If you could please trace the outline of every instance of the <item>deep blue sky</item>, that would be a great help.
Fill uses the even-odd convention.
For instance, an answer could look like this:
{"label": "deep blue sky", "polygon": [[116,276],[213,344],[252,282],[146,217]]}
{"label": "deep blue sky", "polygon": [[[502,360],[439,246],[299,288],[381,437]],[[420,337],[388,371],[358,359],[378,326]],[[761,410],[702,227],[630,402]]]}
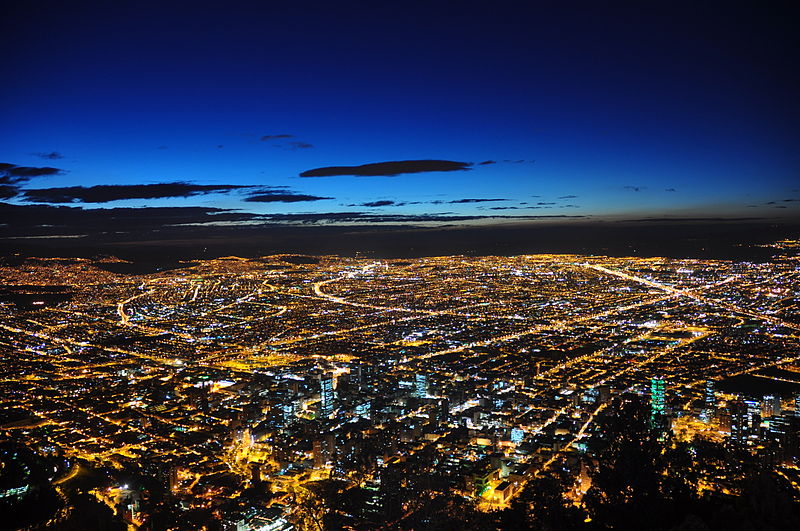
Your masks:
{"label": "deep blue sky", "polygon": [[[82,203],[80,189],[61,195],[60,203],[88,208],[198,206],[238,209],[259,214],[355,212],[410,215],[451,213],[460,216],[588,216],[592,219],[669,216],[796,217],[800,205],[798,143],[797,16],[787,9],[758,2],[735,10],[726,3],[664,3],[657,9],[635,2],[604,6],[576,3],[570,8],[532,6],[530,2],[471,3],[401,2],[225,2],[210,7],[191,2],[30,2],[8,7],[2,38],[5,79],[1,91],[4,125],[0,138],[0,162],[25,167],[52,167],[64,171],[25,179],[5,174],[15,189],[8,202],[29,206],[49,193],[24,196],[25,190],[180,182],[261,186],[176,197]],[[474,163],[463,170],[376,176],[298,177],[303,172],[322,167],[427,159]],[[274,195],[271,202],[243,202],[252,194]],[[147,188],[116,189],[133,197]],[[504,199],[500,201],[447,203],[464,199]],[[363,206],[379,200],[405,205]],[[329,198],[305,201],[299,195]]]}

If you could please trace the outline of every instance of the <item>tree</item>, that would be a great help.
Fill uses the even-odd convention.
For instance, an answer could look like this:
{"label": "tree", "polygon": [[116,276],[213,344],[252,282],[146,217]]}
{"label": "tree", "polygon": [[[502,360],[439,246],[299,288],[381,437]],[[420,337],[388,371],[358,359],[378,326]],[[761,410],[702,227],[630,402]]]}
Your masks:
{"label": "tree", "polygon": [[583,500],[594,528],[666,529],[679,524],[693,507],[694,491],[684,478],[691,469],[692,462],[687,445],[671,446],[669,441],[659,441],[657,435],[650,430],[647,423],[647,409],[644,403],[635,397],[624,400],[617,414],[608,418],[604,426],[609,436],[609,447],[599,456],[599,464],[592,476],[592,485]]}
{"label": "tree", "polygon": [[498,526],[502,529],[531,529],[545,531],[554,531],[580,528],[585,517],[582,510],[572,504],[566,495],[571,483],[572,478],[564,474],[560,474],[555,467],[545,471],[527,483],[522,491],[512,502],[510,508],[500,512],[498,519]]}

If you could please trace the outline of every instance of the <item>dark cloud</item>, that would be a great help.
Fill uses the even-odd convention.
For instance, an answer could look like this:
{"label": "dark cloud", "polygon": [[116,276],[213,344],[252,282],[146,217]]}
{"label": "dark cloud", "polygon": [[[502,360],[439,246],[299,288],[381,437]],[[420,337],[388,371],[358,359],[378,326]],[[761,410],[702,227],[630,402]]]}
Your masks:
{"label": "dark cloud", "polygon": [[624,189],[636,192],[639,192],[646,189],[646,187],[644,186],[637,186],[627,185],[623,187]]}
{"label": "dark cloud", "polygon": [[66,158],[61,153],[54,151],[48,153],[46,152],[36,152],[32,154],[43,159],[50,160],[56,160]]}
{"label": "dark cloud", "polygon": [[[289,150],[309,149],[314,148],[313,144],[307,142],[296,140],[288,141],[290,139],[296,138],[295,135],[289,134],[270,134],[261,136],[260,139],[263,142],[271,142],[274,147]],[[286,140],[289,142],[282,143],[283,140]]]}
{"label": "dark cloud", "polygon": [[8,220],[0,228],[0,237],[19,236],[27,237],[78,234],[105,235],[110,238],[119,238],[121,234],[136,234],[148,239],[154,237],[163,230],[181,228],[246,227],[285,225],[329,225],[341,223],[363,225],[397,225],[412,226],[416,223],[454,223],[485,219],[506,220],[570,219],[586,217],[560,215],[550,216],[457,215],[452,213],[428,213],[416,215],[384,214],[361,212],[283,213],[263,215],[209,207],[89,208],[70,206],[36,205],[14,205],[0,202],[0,219]]}
{"label": "dark cloud", "polygon": [[98,185],[89,187],[79,186],[22,190],[23,198],[27,202],[46,203],[70,203],[74,202],[93,203],[104,203],[112,201],[131,199],[151,199],[177,197],[187,197],[211,193],[226,192],[237,189],[252,188],[252,186],[236,185],[200,185],[183,182],[174,182],[140,185]]}
{"label": "dark cloud", "polygon": [[557,203],[553,202],[537,202],[537,205],[543,206],[546,205],[554,205]]}
{"label": "dark cloud", "polygon": [[58,175],[65,173],[64,170],[51,167],[36,167],[20,166],[8,163],[0,163],[0,184],[16,184],[28,181],[32,178],[36,177]]}
{"label": "dark cloud", "polygon": [[520,159],[513,160],[511,159],[505,159],[501,162],[507,163],[518,164],[528,163],[532,163],[531,164],[536,162],[536,160]]}
{"label": "dark cloud", "polygon": [[676,192],[676,189],[674,188],[668,188],[664,190],[667,192]]}
{"label": "dark cloud", "polygon": [[501,207],[490,207],[490,210],[513,210],[520,209],[523,207],[513,206],[503,206]]}
{"label": "dark cloud", "polygon": [[218,148],[216,149],[220,149],[224,148],[224,145],[221,144],[216,146]]}
{"label": "dark cloud", "polygon": [[0,199],[8,199],[17,196],[21,191],[17,185],[28,182],[31,178],[63,174],[64,170],[51,167],[36,167],[20,166],[8,163],[0,163]]}
{"label": "dark cloud", "polygon": [[[379,207],[396,205],[395,201],[391,200],[378,200],[380,201],[375,201],[362,203],[356,206],[375,207]],[[357,205],[352,205],[355,206]]]}
{"label": "dark cloud", "polygon": [[86,209],[81,207],[43,205],[13,205],[6,203],[0,203],[0,218],[7,221],[0,231],[4,235],[14,235],[33,236],[47,234],[68,234],[78,232],[93,234],[123,232],[147,232],[156,231],[170,225],[244,222],[254,219],[257,215],[216,208],[198,207],[103,208]]}
{"label": "dark cloud", "polygon": [[575,195],[564,195],[566,196],[561,196],[557,198],[559,199],[571,199],[579,197]]}
{"label": "dark cloud", "polygon": [[492,202],[503,201],[507,201],[507,199],[495,198],[468,198],[464,199],[461,199],[449,201],[447,202],[451,204],[470,203]]}
{"label": "dark cloud", "polygon": [[442,160],[408,160],[404,161],[393,161],[367,164],[356,166],[338,166],[317,168],[300,173],[300,177],[358,176],[393,176],[404,174],[430,172],[459,171],[469,170],[473,163]]}
{"label": "dark cloud", "polygon": [[0,185],[0,199],[8,199],[16,196],[19,192],[18,187],[11,185]]}
{"label": "dark cloud", "polygon": [[484,160],[486,161],[479,162],[478,165],[488,165],[495,164],[498,162],[495,160]]}
{"label": "dark cloud", "polygon": [[783,202],[799,202],[800,200],[800,199],[794,198],[787,198],[789,199],[784,199]]}
{"label": "dark cloud", "polygon": [[259,202],[263,203],[274,202],[289,203],[315,201],[332,199],[334,198],[302,194],[280,191],[274,192],[261,192],[251,195],[243,200],[247,202]]}
{"label": "dark cloud", "polygon": [[314,145],[306,142],[298,141],[291,141],[293,142],[289,142],[289,147],[287,148],[293,150],[302,149],[309,149],[314,148]]}

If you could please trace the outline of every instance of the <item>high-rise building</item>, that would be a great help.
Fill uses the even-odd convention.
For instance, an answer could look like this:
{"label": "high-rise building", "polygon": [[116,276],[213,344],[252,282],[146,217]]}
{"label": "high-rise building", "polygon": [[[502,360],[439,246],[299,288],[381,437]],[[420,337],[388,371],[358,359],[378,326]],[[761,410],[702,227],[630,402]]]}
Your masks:
{"label": "high-rise building", "polygon": [[324,454],[323,447],[323,441],[319,440],[314,440],[312,443],[312,452],[314,463],[314,467],[318,469],[324,465],[326,459]]}
{"label": "high-rise building", "polygon": [[768,418],[774,415],[781,415],[781,403],[780,396],[770,395],[765,395],[762,400],[761,410],[761,414],[762,418]]}
{"label": "high-rise building", "polygon": [[761,406],[760,401],[752,398],[746,398],[744,401],[747,411],[747,419],[748,431],[751,433],[755,433],[759,428],[761,421]]}
{"label": "high-rise building", "polygon": [[730,415],[730,427],[731,439],[735,442],[742,443],[746,441],[749,430],[748,411],[747,405],[743,402],[738,400],[729,403]]}
{"label": "high-rise building", "polygon": [[703,421],[708,422],[714,418],[716,407],[716,394],[713,380],[709,380],[705,383],[703,406],[700,417]]}
{"label": "high-rise building", "polygon": [[439,400],[438,405],[436,409],[436,419],[439,424],[445,424],[449,422],[450,416],[449,400],[445,398]]}
{"label": "high-rise building", "polygon": [[713,380],[708,380],[705,385],[704,401],[706,409],[711,409],[713,410],[716,406],[716,395],[715,388]]}
{"label": "high-rise building", "polygon": [[770,417],[768,424],[768,430],[770,437],[781,442],[789,435],[791,427],[791,417],[784,415],[774,415]]}
{"label": "high-rise building", "polygon": [[415,381],[415,389],[414,396],[418,398],[425,398],[428,393],[428,388],[427,375],[423,374],[416,374]]}
{"label": "high-rise building", "polygon": [[727,407],[722,407],[717,410],[715,416],[716,421],[720,431],[727,433],[729,435],[731,434],[732,426],[732,419],[731,410]]}
{"label": "high-rise building", "polygon": [[582,394],[581,398],[581,402],[588,404],[595,404],[599,402],[599,397],[600,393],[598,388],[589,388]]}
{"label": "high-rise building", "polygon": [[651,399],[651,426],[655,429],[664,429],[666,408],[665,399],[665,381],[663,377],[652,377],[650,391]]}
{"label": "high-rise building", "polygon": [[598,404],[604,404],[610,401],[611,395],[611,388],[607,385],[602,385],[597,387],[598,391]]}
{"label": "high-rise building", "polygon": [[284,424],[289,424],[297,420],[296,414],[297,408],[297,403],[293,401],[289,401],[282,406],[283,420]]}
{"label": "high-rise building", "polygon": [[329,374],[324,374],[320,380],[321,390],[320,395],[321,399],[319,411],[320,413],[320,418],[328,419],[332,417],[334,408],[334,399],[333,376]]}
{"label": "high-rise building", "polygon": [[350,379],[353,384],[360,385],[362,382],[362,368],[361,363],[354,363],[350,368]]}
{"label": "high-rise building", "polygon": [[370,418],[371,402],[368,400],[355,405],[354,412],[355,416],[356,416],[368,419]]}
{"label": "high-rise building", "polygon": [[370,386],[372,379],[372,366],[360,361],[350,366],[350,380],[356,389],[364,389]]}

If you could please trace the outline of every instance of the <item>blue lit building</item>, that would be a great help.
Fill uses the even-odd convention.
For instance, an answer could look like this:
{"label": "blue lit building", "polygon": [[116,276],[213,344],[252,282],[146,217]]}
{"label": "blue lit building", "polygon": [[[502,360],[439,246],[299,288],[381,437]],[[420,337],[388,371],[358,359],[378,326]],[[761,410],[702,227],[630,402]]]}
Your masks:
{"label": "blue lit building", "polygon": [[713,419],[716,408],[716,393],[713,379],[706,382],[704,393],[704,406],[701,415],[702,420],[707,422]]}
{"label": "blue lit building", "polygon": [[371,402],[367,401],[356,405],[354,409],[354,414],[359,417],[368,419],[370,418]]}
{"label": "blue lit building", "polygon": [[332,417],[334,409],[334,398],[333,379],[332,375],[327,374],[322,376],[320,381],[321,389],[320,395],[321,399],[319,411],[320,413],[320,418],[328,419]]}
{"label": "blue lit building", "polygon": [[416,374],[415,381],[415,387],[414,396],[418,398],[423,398],[427,397],[428,391],[428,387],[427,376],[424,374]]}

